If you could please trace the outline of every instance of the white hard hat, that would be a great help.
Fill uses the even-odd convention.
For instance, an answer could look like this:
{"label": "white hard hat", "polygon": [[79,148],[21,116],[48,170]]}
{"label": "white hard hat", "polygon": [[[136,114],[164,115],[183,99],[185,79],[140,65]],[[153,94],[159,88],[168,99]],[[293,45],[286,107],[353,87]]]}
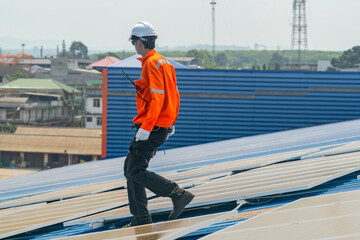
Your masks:
{"label": "white hard hat", "polygon": [[155,32],[155,30],[153,26],[149,23],[145,21],[141,21],[139,22],[133,26],[132,31],[131,29],[131,33],[130,40],[132,35],[133,37],[133,35],[140,38],[150,36],[157,36]]}

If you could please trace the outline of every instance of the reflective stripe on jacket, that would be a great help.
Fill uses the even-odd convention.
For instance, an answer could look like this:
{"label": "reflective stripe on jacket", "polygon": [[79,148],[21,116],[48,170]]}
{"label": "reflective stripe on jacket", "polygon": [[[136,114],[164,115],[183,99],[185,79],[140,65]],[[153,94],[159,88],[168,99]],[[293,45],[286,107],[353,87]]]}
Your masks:
{"label": "reflective stripe on jacket", "polygon": [[151,132],[154,126],[165,127],[169,127],[175,124],[175,120],[177,119],[180,103],[180,96],[177,87],[176,77],[174,68],[165,58],[160,55],[153,49],[147,53],[144,58],[138,58],[142,63],[142,70],[140,79],[136,80],[136,84],[142,89],[141,99],[138,95],[136,99],[138,115],[134,119],[134,123],[138,124],[142,123],[141,128]]}

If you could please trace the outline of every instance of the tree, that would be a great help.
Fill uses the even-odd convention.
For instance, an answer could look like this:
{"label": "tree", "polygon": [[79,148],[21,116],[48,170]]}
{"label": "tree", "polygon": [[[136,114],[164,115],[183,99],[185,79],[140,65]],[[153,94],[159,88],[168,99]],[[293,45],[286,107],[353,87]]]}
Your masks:
{"label": "tree", "polygon": [[215,62],[217,66],[222,67],[226,67],[227,65],[227,57],[225,53],[218,53],[220,54],[216,54],[215,57]]}
{"label": "tree", "polygon": [[206,50],[197,50],[193,49],[193,50],[188,51],[186,55],[188,57],[195,57],[194,63],[198,65],[199,66],[208,67],[213,67],[212,55]]}
{"label": "tree", "polygon": [[62,42],[62,52],[60,54],[61,57],[67,57],[68,54],[66,50],[66,44],[64,39]]}
{"label": "tree", "polygon": [[29,77],[25,74],[19,71],[17,71],[13,74],[7,74],[5,75],[6,79],[9,79],[7,80],[11,81],[21,78],[27,78]]}
{"label": "tree", "polygon": [[87,59],[88,57],[88,50],[87,46],[80,41],[73,41],[70,47],[70,56],[76,58],[83,59]]}
{"label": "tree", "polygon": [[13,66],[18,64],[19,63],[24,62],[25,59],[27,59],[31,60],[33,58],[27,54],[23,53],[20,53],[15,55],[12,54],[0,55],[0,63],[6,64],[9,65],[13,65]]}
{"label": "tree", "polygon": [[[285,63],[289,62],[289,58],[284,57],[278,53],[276,52],[274,53],[273,53],[271,58],[269,62],[269,66],[272,68],[276,69],[276,70],[280,70],[280,67],[282,65],[287,64]],[[277,66],[278,64],[279,66]],[[278,67],[279,69],[277,69]]]}
{"label": "tree", "polygon": [[281,63],[277,62],[276,61],[274,69],[276,70],[280,70],[281,68],[280,69],[280,64]]}
{"label": "tree", "polygon": [[343,52],[343,53],[340,57],[336,58],[333,58],[331,61],[332,66],[336,67],[337,68],[350,68],[355,66],[355,64],[359,64],[360,62],[360,46],[354,46],[354,47],[348,50]]}

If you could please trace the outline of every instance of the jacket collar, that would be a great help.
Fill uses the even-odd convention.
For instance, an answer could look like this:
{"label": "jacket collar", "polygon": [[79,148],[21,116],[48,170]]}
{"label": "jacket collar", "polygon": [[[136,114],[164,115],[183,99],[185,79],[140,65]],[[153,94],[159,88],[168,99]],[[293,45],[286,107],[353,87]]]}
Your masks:
{"label": "jacket collar", "polygon": [[157,50],[153,49],[149,51],[145,56],[141,58],[136,58],[140,61],[142,62],[140,63],[144,63],[148,58],[156,53],[156,51]]}

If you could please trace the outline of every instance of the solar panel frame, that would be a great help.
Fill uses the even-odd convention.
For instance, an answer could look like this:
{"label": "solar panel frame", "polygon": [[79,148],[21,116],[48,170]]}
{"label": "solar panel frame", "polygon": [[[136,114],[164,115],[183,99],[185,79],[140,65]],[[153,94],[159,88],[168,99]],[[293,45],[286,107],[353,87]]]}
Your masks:
{"label": "solar panel frame", "polygon": [[[207,183],[191,188],[190,191],[194,193],[195,197],[191,203],[185,207],[186,209],[227,202],[237,201],[243,199],[249,199],[286,193],[306,190],[353,172],[360,171],[360,153],[350,153],[348,154],[296,161],[281,163],[251,170],[211,181]],[[129,208],[126,206],[102,214],[98,214],[85,219],[81,219],[64,223],[64,227],[78,224],[82,224],[100,221],[111,221],[123,219],[128,217]],[[150,212],[153,213],[167,212],[172,210],[172,204],[167,198],[157,198],[149,201],[148,206]],[[314,171],[314,161],[320,171],[323,166],[332,166],[331,172]],[[278,179],[271,185],[264,185],[265,173],[269,179],[276,177]],[[271,172],[276,168],[281,170],[280,172]],[[287,171],[280,179],[281,171]],[[215,186],[220,186],[219,189],[214,190]],[[245,185],[245,179],[247,179],[247,185]],[[291,174],[296,176],[291,178]],[[346,161],[349,162],[348,166]]]}
{"label": "solar panel frame", "polygon": [[[162,172],[182,168],[182,169],[206,165],[218,162],[223,162],[276,153],[345,143],[360,139],[360,132],[356,131],[359,124],[360,120],[344,122],[274,133],[231,140],[227,140],[215,143],[211,143],[194,146],[168,150],[166,156],[159,152],[150,163],[150,169],[157,172]],[[89,184],[121,179],[123,176],[122,169],[124,158],[116,158],[103,161],[89,162],[77,165],[44,171],[34,174],[16,177],[12,179],[0,179],[0,202],[18,198],[52,191],[76,185],[79,186]],[[188,157],[184,156],[186,152],[191,153]]]}
{"label": "solar panel frame", "polygon": [[[360,219],[360,190],[352,191],[300,199],[270,211],[266,212],[248,220],[229,227],[222,230],[201,238],[205,240],[217,239],[221,238],[232,239],[249,236],[252,236],[251,239],[264,239],[264,236],[272,237],[276,239],[285,239],[283,233],[287,231],[287,237],[291,236],[292,239],[337,239],[358,236],[360,235],[360,229],[356,223],[357,220]],[[332,223],[326,232],[326,225]],[[356,227],[351,223],[355,221]],[[330,234],[342,234],[336,236]],[[354,218],[354,220],[349,219]]]}

